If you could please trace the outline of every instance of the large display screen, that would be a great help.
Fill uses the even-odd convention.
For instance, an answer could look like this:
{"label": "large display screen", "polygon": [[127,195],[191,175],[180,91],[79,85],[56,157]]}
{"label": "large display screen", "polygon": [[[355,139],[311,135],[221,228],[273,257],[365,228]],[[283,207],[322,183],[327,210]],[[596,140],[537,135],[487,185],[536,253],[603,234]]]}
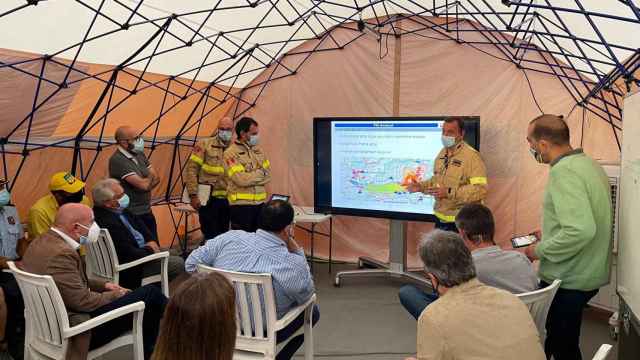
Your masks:
{"label": "large display screen", "polygon": [[[314,183],[315,212],[412,220],[434,221],[434,197],[421,193],[409,193],[406,188],[408,184],[427,180],[433,175],[433,163],[443,146],[441,139],[445,117],[414,117],[410,118],[314,118]],[[479,150],[479,117],[463,117],[465,125],[465,142]]]}

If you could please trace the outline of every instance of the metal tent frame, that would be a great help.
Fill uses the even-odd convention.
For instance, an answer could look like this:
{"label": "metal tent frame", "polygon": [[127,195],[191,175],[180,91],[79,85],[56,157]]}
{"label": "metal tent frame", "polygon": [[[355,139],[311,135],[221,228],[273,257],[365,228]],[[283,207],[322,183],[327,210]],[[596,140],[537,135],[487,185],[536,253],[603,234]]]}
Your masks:
{"label": "metal tent frame", "polygon": [[[0,142],[5,177],[19,182],[21,169],[31,152],[51,147],[74,149],[70,170],[84,179],[90,175],[99,153],[114,142],[102,132],[111,112],[137,94],[153,87],[164,92],[164,99],[156,117],[150,120],[143,131],[154,129],[149,148],[151,155],[158,145],[169,144],[173,146],[170,179],[161,203],[171,203],[174,189],[183,182],[178,174],[187,161],[180,156],[180,149],[194,146],[195,138],[184,134],[195,128],[198,135],[201,122],[213,111],[228,101],[236,101],[233,118],[239,118],[258,102],[263,91],[270,82],[296,74],[314,53],[344,49],[362,36],[376,36],[381,46],[389,36],[425,36],[427,30],[441,40],[457,42],[461,46],[469,46],[518,67],[528,79],[527,72],[537,72],[551,75],[559,81],[575,101],[574,109],[580,107],[609,123],[619,148],[622,116],[621,98],[633,86],[639,86],[640,49],[617,42],[600,29],[599,21],[613,21],[633,26],[640,40],[640,9],[633,0],[619,0],[610,5],[616,8],[616,13],[607,13],[590,9],[584,0],[559,1],[543,0],[502,1],[502,4],[485,0],[329,0],[215,0],[207,8],[156,16],[148,16],[150,0],[75,0],[75,4],[86,8],[93,17],[81,41],[53,53],[11,63],[0,62],[0,71],[16,71],[33,78],[37,83],[31,110]],[[35,138],[30,134],[34,116],[64,89],[84,81],[97,81],[105,86],[74,137],[54,140]],[[146,27],[152,26],[155,31],[125,59],[101,73],[88,73],[78,66],[80,56],[89,44],[99,44],[103,39]],[[169,57],[196,45],[203,46],[200,65],[152,82],[145,77],[151,64],[160,57]],[[173,138],[161,138],[156,135],[161,122],[172,108],[189,99],[196,99],[189,115]],[[233,29],[215,29],[210,24],[216,15],[238,10],[262,14],[257,22]],[[0,6],[0,21],[30,10],[48,0],[27,0],[14,7]],[[45,70],[50,65],[66,68],[66,74],[62,80],[47,77]],[[6,155],[21,155],[21,161],[15,173],[8,174]],[[267,79],[239,87],[241,91],[233,91],[237,85],[268,69]],[[590,30],[588,35],[576,33],[567,23],[577,18]],[[332,33],[337,29],[347,29],[353,34],[348,40],[339,41]],[[98,21],[110,23],[113,30],[95,34],[94,28]],[[295,46],[314,39],[317,43],[311,51],[296,51]],[[120,77],[135,77],[135,86],[128,88],[117,82]],[[294,55],[303,58],[294,66],[284,64],[283,58]],[[129,15],[117,17],[106,10],[106,3]],[[254,40],[267,31],[273,35],[271,41],[259,43]],[[465,33],[481,34],[482,40],[465,41]],[[26,63],[39,64],[39,74],[24,69]],[[122,100],[114,101],[113,95],[115,89],[128,93]],[[216,68],[215,76],[203,77],[204,70]],[[258,88],[254,97],[245,97],[245,90]],[[93,157],[89,167],[83,167],[82,157]],[[94,128],[102,129],[98,137],[87,135]],[[206,81],[206,87],[196,87],[195,80]],[[18,138],[15,133],[26,128],[26,136]],[[185,92],[177,92],[171,84],[179,84]],[[43,87],[55,89],[43,97]],[[487,44],[498,52],[485,51]],[[138,75],[131,67],[143,68]],[[405,23],[411,23],[411,30],[402,27]],[[222,97],[215,95],[213,90],[223,93]],[[529,54],[539,54],[535,61]],[[535,101],[535,91],[529,83]]]}

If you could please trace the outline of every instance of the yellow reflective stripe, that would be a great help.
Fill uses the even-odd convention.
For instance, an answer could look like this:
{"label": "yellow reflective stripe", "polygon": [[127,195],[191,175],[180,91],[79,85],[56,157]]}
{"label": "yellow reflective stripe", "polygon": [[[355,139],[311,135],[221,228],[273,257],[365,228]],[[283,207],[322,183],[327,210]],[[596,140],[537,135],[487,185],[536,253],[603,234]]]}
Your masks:
{"label": "yellow reflective stripe", "polygon": [[199,165],[203,165],[204,162],[202,158],[199,157],[194,154],[193,153],[190,157],[190,160],[193,161]]}
{"label": "yellow reflective stripe", "polygon": [[221,166],[213,166],[206,164],[202,164],[202,168],[206,173],[213,174],[224,174],[224,168]]}
{"label": "yellow reflective stripe", "polygon": [[262,166],[262,167],[266,169],[270,167],[270,163],[269,160],[264,160]]}
{"label": "yellow reflective stripe", "polygon": [[227,195],[227,191],[225,190],[216,190],[211,193],[211,196],[216,197],[226,197]]}
{"label": "yellow reflective stripe", "polygon": [[228,171],[228,176],[230,177],[239,172],[244,172],[245,170],[244,166],[242,165],[235,165],[231,167],[230,167]]}
{"label": "yellow reflective stripe", "polygon": [[228,196],[228,200],[232,202],[239,200],[258,201],[267,199],[266,198],[267,194],[265,193],[258,193],[254,194],[250,193],[238,193],[234,194],[229,194]]}
{"label": "yellow reflective stripe", "polygon": [[485,177],[473,177],[469,180],[471,185],[486,185],[487,183],[487,178]]}
{"label": "yellow reflective stripe", "polygon": [[444,222],[452,223],[455,222],[455,215],[446,215],[437,211],[434,213],[437,218]]}

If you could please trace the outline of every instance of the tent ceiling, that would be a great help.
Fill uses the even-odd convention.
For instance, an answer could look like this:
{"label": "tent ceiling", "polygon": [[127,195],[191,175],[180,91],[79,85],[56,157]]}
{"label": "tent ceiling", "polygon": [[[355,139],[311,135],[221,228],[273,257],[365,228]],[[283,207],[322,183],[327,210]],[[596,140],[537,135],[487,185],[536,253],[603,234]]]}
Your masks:
{"label": "tent ceiling", "polygon": [[[65,59],[112,65],[124,64],[133,69],[202,80],[240,87],[248,83],[259,71],[308,38],[323,36],[326,30],[346,22],[399,14],[439,15],[451,18],[447,29],[455,29],[457,19],[468,19],[483,24],[488,42],[500,46],[513,36],[520,38],[516,43],[526,48],[530,42],[543,51],[551,52],[564,62],[580,71],[582,75],[597,82],[614,69],[626,71],[622,63],[640,47],[640,13],[633,0],[619,1],[584,0],[521,0],[508,6],[497,0],[367,0],[337,0],[331,1],[285,0],[222,0],[204,2],[200,0],[82,0],[70,1],[42,0],[3,0],[0,6],[0,47],[42,54],[52,54]],[[373,37],[376,33],[403,32],[400,27],[377,27],[379,21],[367,21]],[[525,51],[505,46],[506,56],[516,59]],[[261,45],[244,61],[237,63],[235,57],[257,46]],[[399,18],[391,18],[385,24],[393,24]],[[153,38],[151,42],[137,54],[145,42]]]}
{"label": "tent ceiling", "polygon": [[[83,146],[100,148],[107,118],[113,126],[143,108],[156,111],[143,120],[154,145],[162,132],[161,121],[179,122],[170,128],[176,146],[193,132],[197,135],[203,120],[222,114],[235,102],[247,101],[240,96],[240,91],[269,66],[277,69],[280,77],[294,75],[304,61],[295,66],[282,62],[283,57],[301,53],[295,48],[313,39],[317,45],[303,53],[309,57],[317,52],[343,48],[362,36],[377,38],[383,45],[393,36],[437,36],[440,40],[455,41],[517,65],[523,70],[551,74],[560,81],[578,104],[587,107],[615,129],[620,128],[621,110],[618,98],[626,92],[625,87],[638,82],[634,75],[640,67],[640,11],[637,0],[502,0],[336,0],[328,1],[306,0],[65,0],[1,0],[0,8],[0,47],[14,53],[0,58],[0,90],[8,89],[0,100],[13,107],[19,116],[1,117],[0,144],[20,145],[12,154],[26,156],[26,151],[51,146],[33,139],[60,136],[74,152],[74,170]],[[337,38],[331,34],[335,28],[347,28],[353,36]],[[25,85],[19,92],[6,79]],[[50,126],[54,119],[60,119],[61,126]],[[143,96],[133,96],[143,91],[156,93]],[[94,93],[90,99],[75,93]],[[25,101],[25,94],[33,94],[33,100]],[[156,99],[158,103],[149,103],[146,99]]]}

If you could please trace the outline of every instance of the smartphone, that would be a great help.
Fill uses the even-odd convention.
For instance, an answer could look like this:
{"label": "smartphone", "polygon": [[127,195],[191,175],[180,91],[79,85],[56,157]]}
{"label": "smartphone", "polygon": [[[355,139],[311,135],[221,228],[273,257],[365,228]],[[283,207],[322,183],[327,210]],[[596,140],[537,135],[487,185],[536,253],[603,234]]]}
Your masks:
{"label": "smartphone", "polygon": [[511,239],[511,241],[513,248],[516,248],[525,247],[537,241],[537,239],[535,235],[526,235],[522,236],[518,236]]}

